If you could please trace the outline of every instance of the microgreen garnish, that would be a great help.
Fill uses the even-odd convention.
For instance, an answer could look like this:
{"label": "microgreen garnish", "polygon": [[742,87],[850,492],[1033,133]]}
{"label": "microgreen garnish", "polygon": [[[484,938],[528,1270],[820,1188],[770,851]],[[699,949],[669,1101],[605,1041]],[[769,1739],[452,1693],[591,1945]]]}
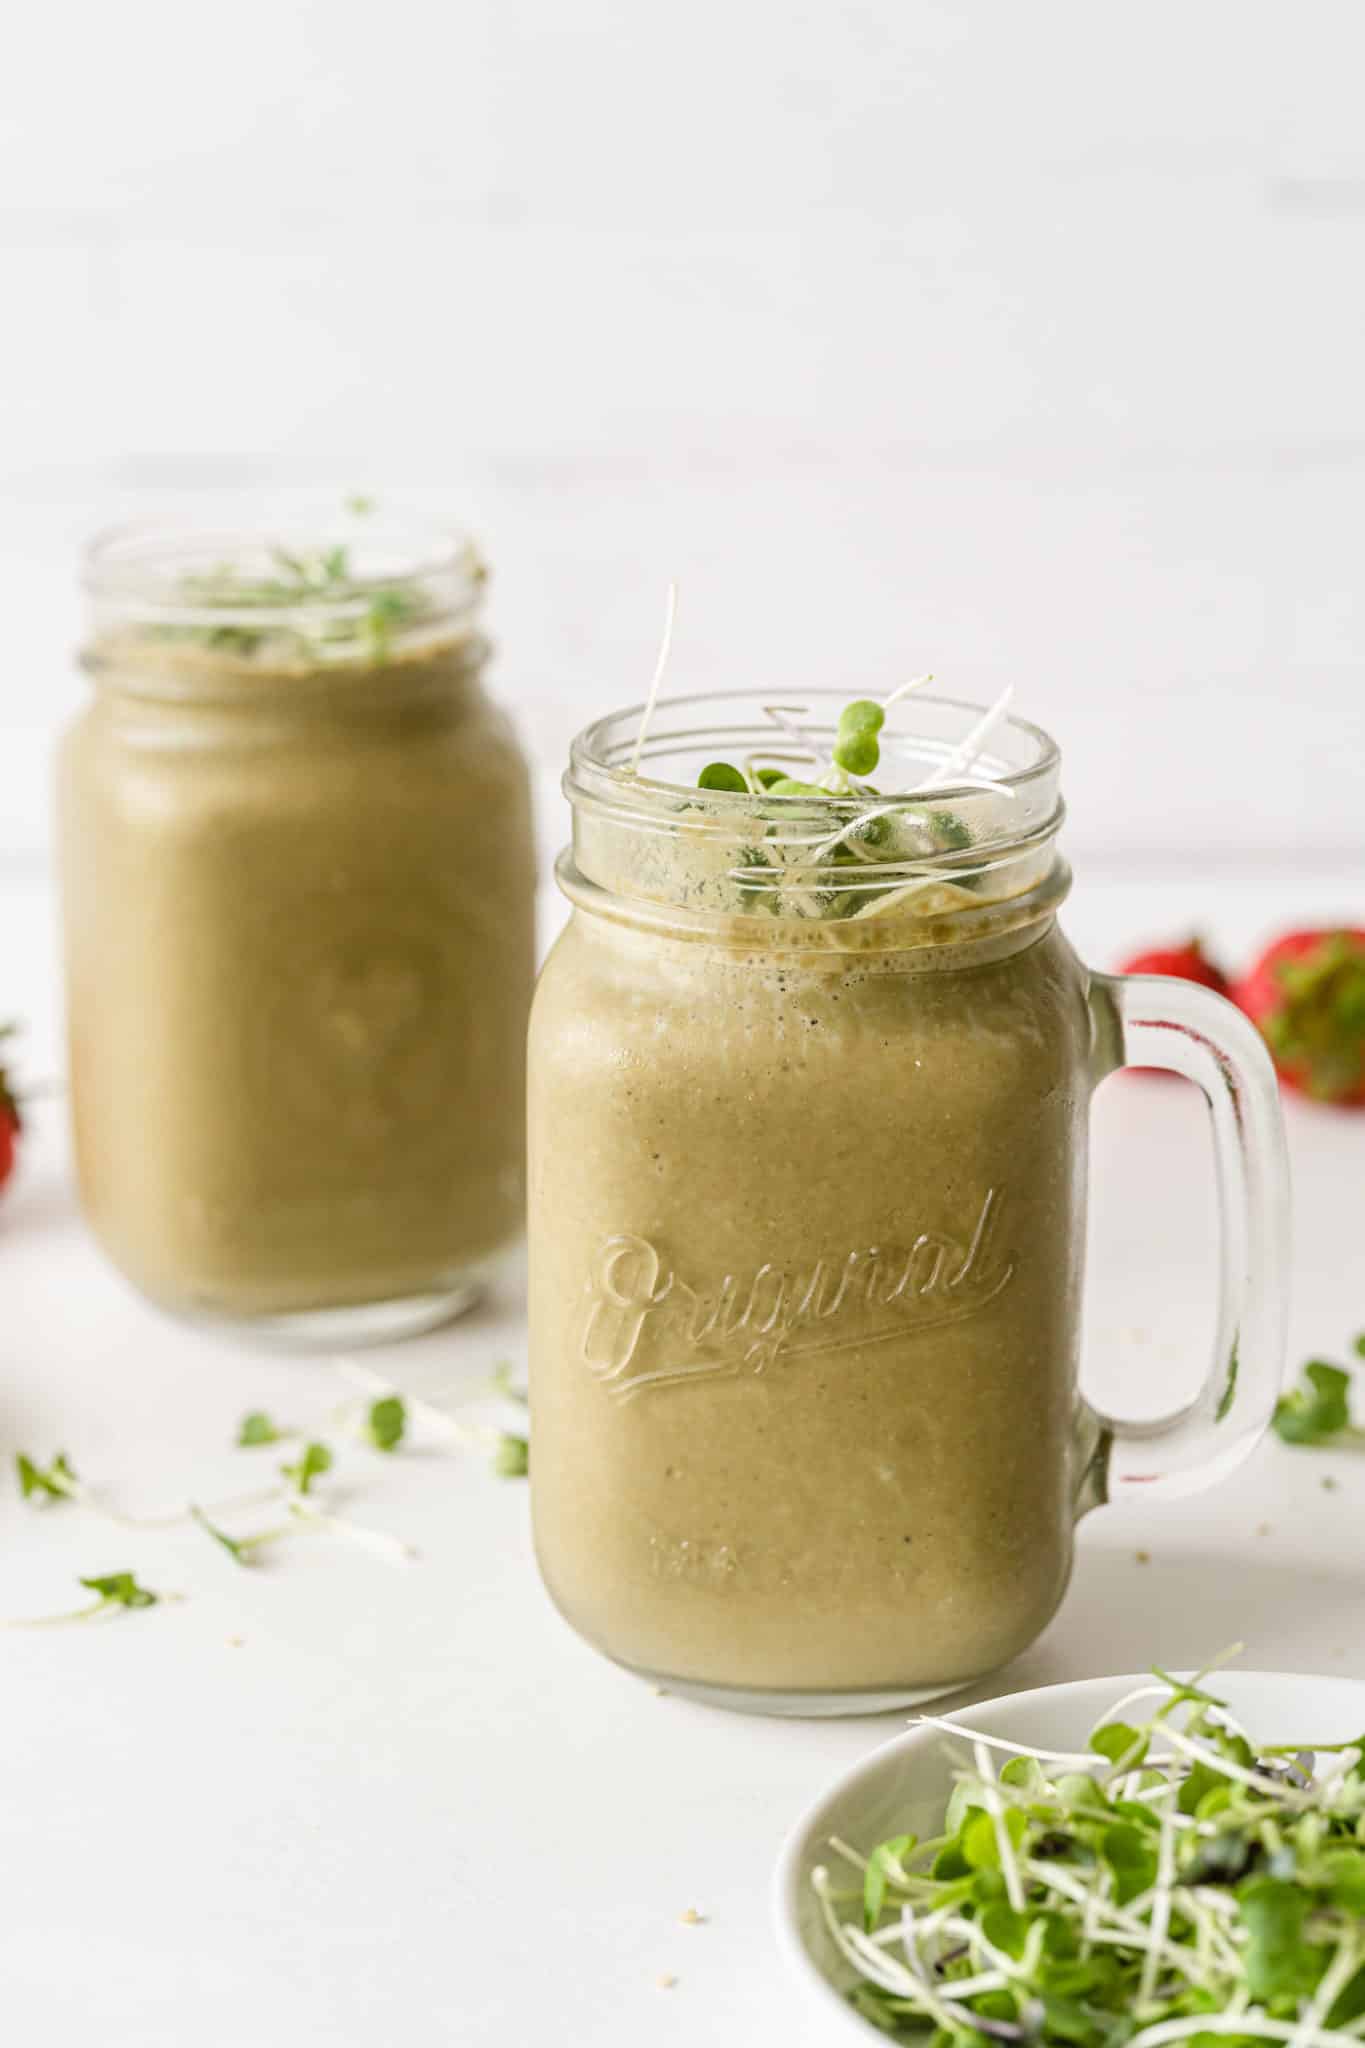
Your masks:
{"label": "microgreen garnish", "polygon": [[238,1446],[251,1448],[273,1445],[289,1433],[280,1429],[265,1411],[252,1411],[243,1416],[237,1433],[236,1442]]}
{"label": "microgreen garnish", "polygon": [[65,1454],[59,1451],[46,1468],[41,1467],[24,1453],[16,1453],[16,1466],[22,1497],[40,1502],[48,1500],[77,1500],[83,1498],[83,1489]]}
{"label": "microgreen garnish", "polygon": [[698,787],[703,789],[731,791],[741,793],[748,793],[749,783],[741,770],[726,762],[715,762],[702,769],[698,777]]}
{"label": "microgreen garnish", "polygon": [[[164,623],[147,629],[157,639],[193,643],[245,658],[276,650],[294,659],[299,653],[318,660],[362,656],[379,665],[390,657],[394,632],[428,619],[433,609],[431,597],[412,580],[375,579],[356,572],[348,544],[338,542],[314,548],[295,548],[276,543],[265,550],[271,573],[253,575],[229,559],[208,572],[186,574],[176,584],[175,601],[201,616],[192,623]],[[372,501],[352,497],[346,509],[357,517],[373,509]],[[235,615],[214,621],[214,611]]]}
{"label": "microgreen garnish", "polygon": [[97,1595],[95,1602],[53,1614],[13,1618],[0,1622],[1,1628],[23,1630],[76,1625],[122,1612],[148,1608],[161,1602],[184,1597],[177,1594],[159,1594],[142,1585],[130,1570],[78,1578],[79,1585]]}
{"label": "microgreen garnish", "polygon": [[[1303,1367],[1300,1383],[1279,1399],[1274,1412],[1273,1427],[1283,1441],[1299,1446],[1346,1445],[1365,1445],[1365,1431],[1352,1425],[1349,1399],[1351,1384],[1350,1371],[1316,1358]],[[1362,1355],[1358,1337],[1355,1347],[1358,1355]]]}
{"label": "microgreen garnish", "polygon": [[502,1431],[499,1436],[493,1458],[493,1469],[497,1476],[508,1478],[526,1477],[529,1471],[529,1442],[525,1436]]}
{"label": "microgreen garnish", "polygon": [[255,1562],[253,1554],[256,1550],[288,1533],[288,1529],[276,1527],[238,1538],[232,1536],[212,1521],[203,1510],[192,1504],[188,1512],[195,1523],[241,1567],[248,1568]]}
{"label": "microgreen garnish", "polygon": [[[1008,781],[977,766],[987,740],[1007,710],[1013,691],[1008,688],[937,767],[913,786],[895,791],[875,788],[866,778],[883,763],[887,711],[902,698],[932,680],[928,675],[915,678],[881,700],[858,699],[843,707],[829,753],[799,706],[765,704],[763,710],[776,729],[774,759],[784,761],[799,753],[810,765],[805,773],[762,762],[759,752],[747,755],[740,767],[726,761],[710,762],[699,774],[697,788],[706,792],[762,798],[813,800],[823,807],[838,803],[830,831],[830,811],[790,807],[783,813],[760,810],[755,822],[761,844],[745,847],[730,874],[743,909],[835,920],[882,915],[930,889],[980,890],[985,868],[952,859],[973,845],[972,829],[956,813],[915,801],[948,784],[990,792],[1009,801],[1016,795]],[[944,868],[932,863],[935,855],[948,857]]]}
{"label": "microgreen garnish", "polygon": [[848,774],[864,777],[872,773],[878,765],[880,758],[879,735],[885,721],[885,712],[882,705],[872,700],[862,699],[847,705],[840,714],[833,754],[834,764]]}
{"label": "microgreen garnish", "polygon": [[119,1608],[140,1609],[156,1604],[161,1596],[141,1585],[130,1571],[120,1571],[103,1576],[81,1577],[79,1583],[99,1596],[98,1605],[84,1611],[91,1615]]}
{"label": "microgreen garnish", "polygon": [[305,1446],[298,1460],[281,1466],[280,1471],[299,1497],[310,1495],[314,1480],[326,1474],[332,1468],[332,1453],[326,1444],[319,1441],[310,1441]]}
{"label": "microgreen garnish", "polygon": [[[994,2040],[1050,2048],[1153,2048],[1184,2039],[1201,2048],[1230,2040],[1245,2048],[1267,2038],[1305,2048],[1358,2048],[1365,2000],[1365,1743],[1260,1750],[1205,1688],[1157,1674],[1157,1682],[1118,1702],[1082,1752],[1057,1752],[1006,1742],[924,1716],[972,1744],[958,1760],[941,1831],[925,1842],[898,1834],[862,1852],[838,1840],[830,1848],[858,1874],[855,1887],[818,1868],[812,1880],[830,1936],[858,1979],[850,2002],[883,2033],[932,2048],[979,2048]],[[1129,1718],[1140,1701],[1161,1703],[1142,1720]]]}
{"label": "microgreen garnish", "polygon": [[198,1506],[191,1504],[190,1511],[191,1516],[207,1535],[228,1553],[238,1565],[245,1566],[250,1562],[244,1540],[234,1538],[213,1523]]}
{"label": "microgreen garnish", "polygon": [[406,1405],[398,1395],[387,1395],[375,1400],[368,1408],[366,1419],[366,1431],[370,1441],[377,1450],[387,1453],[394,1451],[405,1435],[407,1423]]}
{"label": "microgreen garnish", "polygon": [[502,1360],[495,1365],[490,1382],[494,1392],[502,1398],[525,1405],[527,1401],[527,1394],[524,1388],[514,1383],[512,1376],[512,1367],[508,1361]]}
{"label": "microgreen garnish", "polygon": [[664,627],[641,721],[637,731],[629,772],[632,777],[638,775],[641,756],[670,654],[677,612],[678,588],[675,581],[668,586]]}

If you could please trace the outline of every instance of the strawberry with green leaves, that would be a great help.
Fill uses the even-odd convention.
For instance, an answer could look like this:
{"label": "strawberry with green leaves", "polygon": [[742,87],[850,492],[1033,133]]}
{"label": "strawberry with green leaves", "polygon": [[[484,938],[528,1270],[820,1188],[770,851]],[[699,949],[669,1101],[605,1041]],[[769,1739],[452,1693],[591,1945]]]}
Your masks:
{"label": "strawberry with green leaves", "polygon": [[1321,1102],[1365,1108],[1365,929],[1340,927],[1290,932],[1268,948],[1234,990],[1234,999],[1260,1029],[1284,1084]]}

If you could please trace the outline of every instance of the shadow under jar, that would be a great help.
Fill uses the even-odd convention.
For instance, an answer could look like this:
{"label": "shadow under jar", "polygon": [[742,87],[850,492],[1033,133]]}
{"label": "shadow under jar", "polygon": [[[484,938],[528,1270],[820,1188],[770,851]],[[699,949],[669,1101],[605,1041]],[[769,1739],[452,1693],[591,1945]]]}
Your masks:
{"label": "shadow under jar", "polygon": [[[889,800],[700,791],[695,776],[707,761],[776,758],[758,692],[659,705],[636,773],[637,710],[600,722],[576,742],[567,781],[575,832],[558,874],[574,912],[540,979],[531,1025],[529,1218],[534,1520],[540,1569],[565,1618],[608,1656],[682,1694],[779,1714],[870,1711],[929,1697],[997,1668],[1040,1634],[1066,1590],[1075,1520],[1103,1499],[1190,1491],[1240,1462],[1265,1428],[1282,1355],[1286,1185],[1277,1094],[1264,1046],[1232,1005],[1190,984],[1089,974],[1054,922],[1070,879],[1053,843],[1062,818],[1056,747],[1023,721],[1002,724],[977,762],[1003,789],[961,780],[977,708],[917,698],[883,737],[883,780],[933,791]],[[1222,1294],[1214,1359],[1192,1408],[1140,1433],[1098,1413],[1077,1390],[1088,1102],[1098,1080],[1125,1062],[1171,1067],[1197,1081],[1209,1099],[1224,1205]],[[842,697],[811,691],[803,720],[830,742]]]}
{"label": "shadow under jar", "polygon": [[387,1338],[436,1323],[469,1303],[500,1250],[522,1233],[524,1190],[524,1033],[533,969],[534,873],[526,771],[510,728],[481,686],[488,648],[477,623],[484,572],[472,548],[362,522],[344,534],[290,536],[283,544],[231,533],[123,532],[96,544],[87,562],[88,634],[83,659],[94,697],[63,743],[59,790],[73,1127],[81,1195],[90,1223],[112,1260],[149,1298],[177,1313],[242,1323],[292,1342],[339,1343]]}

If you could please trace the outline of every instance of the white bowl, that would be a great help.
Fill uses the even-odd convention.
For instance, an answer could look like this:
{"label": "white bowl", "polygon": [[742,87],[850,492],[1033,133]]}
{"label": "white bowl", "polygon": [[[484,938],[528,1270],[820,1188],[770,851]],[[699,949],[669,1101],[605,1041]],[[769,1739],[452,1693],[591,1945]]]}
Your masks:
{"label": "white bowl", "polygon": [[[912,1832],[924,1838],[937,1833],[952,1782],[943,1733],[931,1728],[915,1728],[885,1744],[838,1779],[798,1821],[782,1848],[775,1875],[774,1906],[779,1945],[814,2007],[823,2015],[822,2038],[869,2044],[886,2038],[848,2006],[845,1995],[855,1979],[827,1934],[810,1880],[814,1867],[832,1862],[829,1839],[835,1835],[862,1852],[895,1833]],[[1350,1742],[1365,1733],[1365,1681],[1293,1674],[1224,1671],[1209,1681],[1209,1688],[1227,1702],[1254,1742]],[[968,1728],[1039,1747],[1083,1749],[1094,1724],[1129,1691],[1152,1680],[1149,1673],[1059,1684],[945,1712]]]}

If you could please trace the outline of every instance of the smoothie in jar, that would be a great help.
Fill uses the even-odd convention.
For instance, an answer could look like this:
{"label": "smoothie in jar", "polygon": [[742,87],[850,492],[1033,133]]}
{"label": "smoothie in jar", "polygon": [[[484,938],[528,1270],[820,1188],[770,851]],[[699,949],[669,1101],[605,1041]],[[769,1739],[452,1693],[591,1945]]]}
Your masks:
{"label": "smoothie in jar", "polygon": [[523,1041],[532,967],[533,868],[526,770],[509,726],[482,689],[487,646],[477,623],[482,568],[465,543],[432,548],[368,527],[358,537],[270,545],[238,536],[118,535],[91,556],[91,627],[84,660],[95,694],[64,745],[60,799],[73,1119],[82,1201],[114,1262],[153,1300],[182,1313],[241,1321],[303,1340],[349,1340],[422,1326],[463,1305],[523,1223]]}
{"label": "smoothie in jar", "polygon": [[[629,722],[606,720],[578,742],[568,780],[576,832],[559,874],[575,910],[544,971],[532,1015],[530,1075],[532,1481],[538,1560],[566,1619],[616,1661],[693,1696],[773,1711],[834,1711],[924,1697],[998,1666],[1035,1639],[1064,1595],[1077,1515],[1101,1497],[1109,1435],[1077,1390],[1086,1116],[1093,1081],[1122,1060],[1120,1036],[1098,1021],[1091,981],[1054,923],[1068,880],[1053,843],[1061,815],[1055,748],[1037,729],[1011,721],[970,778],[958,756],[971,707],[921,703],[914,778],[943,790],[878,806],[864,791],[816,792],[799,763],[758,779],[774,737],[744,694],[662,708],[639,776],[625,768]],[[714,715],[749,785],[694,788],[699,731]]]}

